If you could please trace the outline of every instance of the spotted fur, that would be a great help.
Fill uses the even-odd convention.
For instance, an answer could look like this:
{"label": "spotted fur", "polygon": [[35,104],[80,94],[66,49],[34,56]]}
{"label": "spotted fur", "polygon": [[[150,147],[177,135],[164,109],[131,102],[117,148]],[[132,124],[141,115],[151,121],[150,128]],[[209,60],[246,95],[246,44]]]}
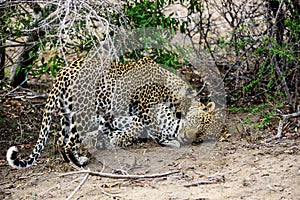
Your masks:
{"label": "spotted fur", "polygon": [[[101,71],[95,87],[95,116],[90,116],[90,118],[94,117],[101,133],[108,136],[109,140],[112,145],[121,147],[133,145],[142,138],[150,138],[164,146],[173,146],[177,147],[186,142],[199,141],[206,134],[206,130],[211,126],[211,118],[214,111],[214,103],[209,103],[207,106],[195,100],[196,93],[186,82],[167,70],[161,67],[152,60],[148,58],[143,59],[127,64],[117,63],[119,62],[112,63],[110,67]],[[75,120],[76,115],[74,111],[74,98],[80,98],[72,93],[77,77],[80,73],[81,66],[85,61],[82,59],[77,59],[59,73],[55,81],[46,103],[39,137],[35,147],[28,159],[19,159],[16,146],[10,147],[7,153],[7,160],[11,167],[18,168],[24,168],[29,167],[37,160],[45,146],[49,133],[52,115],[57,107],[63,114],[61,119],[62,129],[59,134],[58,145],[65,160],[70,161],[79,166],[84,165],[88,160],[86,156],[79,157],[78,152],[81,142],[80,134],[78,132],[81,125]]]}

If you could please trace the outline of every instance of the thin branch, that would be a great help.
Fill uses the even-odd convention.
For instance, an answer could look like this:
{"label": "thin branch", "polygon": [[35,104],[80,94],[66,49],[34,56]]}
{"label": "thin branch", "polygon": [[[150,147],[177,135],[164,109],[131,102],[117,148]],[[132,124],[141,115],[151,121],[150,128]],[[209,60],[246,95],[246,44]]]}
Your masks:
{"label": "thin branch", "polygon": [[46,194],[52,190],[56,189],[58,190],[62,188],[64,188],[64,189],[68,187],[68,186],[81,179],[81,177],[78,177],[72,180],[67,182],[68,183],[60,184],[56,184],[56,185],[49,188],[43,192],[42,192],[40,196],[43,200],[43,198]]}
{"label": "thin branch", "polygon": [[[243,122],[239,116],[237,114],[236,117],[238,119],[244,130],[244,134],[243,135],[246,134],[248,134],[247,128],[245,126]],[[235,125],[235,126],[238,132],[240,133],[238,128],[236,124]],[[242,136],[242,135],[241,133],[240,136]]]}
{"label": "thin branch", "polygon": [[104,194],[110,197],[117,198],[121,198],[121,196],[116,194],[112,194],[105,191],[103,187],[97,183],[97,185],[103,194]]}
{"label": "thin branch", "polygon": [[1,48],[5,48],[20,47],[24,47],[31,46],[35,44],[35,42],[23,42],[25,43],[15,44],[11,44],[0,46]]}
{"label": "thin branch", "polygon": [[274,21],[273,27],[272,30],[272,36],[276,34],[275,33],[277,29],[276,25],[278,25],[276,23],[280,12],[283,5],[284,0],[281,0],[279,7],[278,7]]}
{"label": "thin branch", "polygon": [[35,174],[31,174],[27,176],[21,176],[17,179],[21,180],[30,178],[34,176],[40,176],[46,174],[44,173],[37,173]]}
{"label": "thin branch", "polygon": [[209,184],[213,184],[218,183],[216,181],[204,180],[199,180],[201,181],[193,182],[194,183],[184,185],[184,187],[188,187],[202,185]]}
{"label": "thin branch", "polygon": [[282,117],[287,119],[291,118],[295,118],[300,116],[300,111],[297,112],[283,115],[281,115]]}
{"label": "thin branch", "polygon": [[210,177],[206,180],[200,180],[189,184],[185,184],[184,187],[188,187],[201,185],[212,184],[222,183],[225,182],[225,176],[224,174],[220,174],[213,177]]}
{"label": "thin branch", "polygon": [[48,2],[44,0],[45,1],[41,0],[40,1],[36,0],[18,0],[14,1],[10,0],[0,0],[0,8],[10,7],[14,5],[22,4],[27,3],[44,3]]}
{"label": "thin branch", "polygon": [[26,95],[15,96],[14,99],[29,99],[42,98],[47,99],[48,97],[48,95],[46,94],[37,94],[32,96],[25,94]]}
{"label": "thin branch", "polygon": [[93,171],[87,170],[81,170],[79,171],[71,172],[59,175],[60,177],[63,176],[78,174],[86,173],[90,175],[103,177],[115,179],[149,179],[163,177],[173,174],[179,173],[180,172],[179,170],[171,171],[163,173],[154,174],[136,175],[129,175],[131,174],[122,175],[107,173]]}
{"label": "thin branch", "polygon": [[84,184],[88,179],[89,175],[89,173],[87,173],[84,177],[82,181],[80,183],[73,191],[68,197],[67,200],[73,199],[72,198],[76,193]]}
{"label": "thin branch", "polygon": [[267,143],[273,140],[274,140],[278,139],[282,137],[282,133],[283,127],[287,119],[288,120],[289,118],[293,118],[300,117],[300,111],[297,112],[288,114],[280,115],[282,118],[282,120],[280,120],[279,125],[277,130],[277,134],[274,136],[265,140],[265,143]]}
{"label": "thin branch", "polygon": [[2,97],[3,100],[9,95],[16,91],[17,90],[23,87],[21,86],[26,82],[27,82],[28,79],[26,75],[26,77],[25,80],[15,88],[10,91]]}
{"label": "thin branch", "polygon": [[[226,71],[221,82],[218,85],[218,86],[225,81],[225,79],[229,73],[233,68],[233,67],[237,65],[237,63],[241,61],[242,59],[248,52],[249,51],[254,48],[255,45],[261,40],[264,35],[264,34],[260,34],[260,36],[246,49],[245,49],[243,53],[236,58],[234,63],[230,65],[229,69]],[[267,31],[263,32],[265,33]]]}

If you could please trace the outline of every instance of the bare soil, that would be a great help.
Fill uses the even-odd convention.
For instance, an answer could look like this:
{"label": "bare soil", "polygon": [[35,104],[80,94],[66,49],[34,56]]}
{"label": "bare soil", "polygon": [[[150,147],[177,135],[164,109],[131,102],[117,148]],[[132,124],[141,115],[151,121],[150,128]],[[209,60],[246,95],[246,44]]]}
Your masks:
{"label": "bare soil", "polygon": [[[286,138],[266,144],[250,144],[243,140],[232,137],[227,141],[214,143],[209,141],[199,145],[183,147],[179,149],[164,148],[153,144],[146,144],[127,149],[109,150],[94,152],[94,156],[90,163],[85,168],[94,171],[100,171],[112,173],[146,174],[161,173],[176,170],[180,172],[171,175],[159,178],[134,180],[103,178],[96,176],[88,176],[86,181],[73,197],[72,199],[179,199],[300,199],[300,181],[299,138]],[[0,199],[66,199],[80,184],[86,175],[82,174],[59,176],[67,171],[77,171],[67,164],[62,162],[58,155],[54,155],[49,147],[43,154],[37,165],[25,170],[15,170],[10,168],[2,157],[1,166]],[[200,183],[195,186],[188,186],[194,183]],[[0,150],[4,152],[5,148]]]}
{"label": "bare soil", "polygon": [[[5,157],[7,149],[12,145],[17,145],[24,156],[28,155],[35,143],[41,121],[41,112],[45,101],[44,97],[29,101],[21,97],[24,91],[17,91],[13,97],[7,97],[0,105],[0,140],[1,144],[0,155],[0,199],[66,199],[76,190],[75,194],[71,199],[163,199],[285,199],[300,199],[300,159],[299,155],[300,141],[299,129],[293,132],[285,130],[283,138],[267,143],[262,142],[265,137],[269,137],[276,133],[276,124],[269,129],[261,132],[249,129],[246,125],[241,126],[238,119],[244,120],[243,114],[237,116],[230,115],[228,121],[228,138],[222,141],[206,141],[202,144],[186,146],[177,149],[162,147],[150,142],[125,149],[99,150],[88,149],[92,155],[89,163],[85,168],[94,171],[100,171],[117,174],[123,173],[134,174],[155,174],[178,170],[178,172],[167,176],[158,178],[133,180],[125,179],[115,179],[89,175],[80,188],[76,189],[82,182],[86,174],[60,175],[71,171],[77,171],[68,164],[63,162],[59,155],[55,154],[53,137],[50,138],[44,151],[36,166],[23,170],[11,169],[6,162]],[[54,125],[51,130],[56,130],[56,121],[54,117]]]}

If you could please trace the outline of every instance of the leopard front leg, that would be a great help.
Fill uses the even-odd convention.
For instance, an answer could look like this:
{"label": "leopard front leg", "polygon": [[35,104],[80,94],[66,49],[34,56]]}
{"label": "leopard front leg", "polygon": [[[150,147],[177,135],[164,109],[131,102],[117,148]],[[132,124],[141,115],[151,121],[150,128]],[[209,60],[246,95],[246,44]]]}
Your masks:
{"label": "leopard front leg", "polygon": [[[176,135],[173,129],[167,128],[161,128],[162,126],[161,127],[155,123],[151,124],[149,124],[150,132],[149,136],[157,143],[162,146],[175,147],[177,148],[180,147],[180,142],[176,139]],[[160,125],[162,125],[161,123]]]}
{"label": "leopard front leg", "polygon": [[150,137],[154,140],[159,144],[163,146],[174,147],[180,147],[180,143],[177,139],[178,132],[181,128],[182,124],[181,120],[176,118],[175,116],[175,112],[169,108],[166,104],[162,103],[159,103],[161,104],[157,104],[153,109],[152,107],[150,115],[151,117],[151,123],[149,124],[150,132]]}
{"label": "leopard front leg", "polygon": [[128,117],[122,117],[116,118],[112,124],[112,126],[115,130],[111,132],[109,136],[111,144],[115,146],[121,147],[125,147],[130,146],[137,143],[140,138],[142,137],[144,128],[142,123],[140,119],[136,116],[132,116]]}

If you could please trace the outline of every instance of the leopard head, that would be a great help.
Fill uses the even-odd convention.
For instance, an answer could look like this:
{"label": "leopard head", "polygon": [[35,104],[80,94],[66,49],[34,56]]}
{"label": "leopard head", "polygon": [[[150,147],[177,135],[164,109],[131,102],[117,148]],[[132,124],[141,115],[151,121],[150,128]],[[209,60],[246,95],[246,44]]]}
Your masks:
{"label": "leopard head", "polygon": [[198,102],[193,102],[188,111],[185,120],[183,128],[179,131],[179,139],[181,143],[187,143],[198,142],[202,141],[202,140],[206,133],[207,128],[210,126],[212,118],[213,113],[215,109],[215,103],[213,102],[209,102],[206,106],[202,103]]}

